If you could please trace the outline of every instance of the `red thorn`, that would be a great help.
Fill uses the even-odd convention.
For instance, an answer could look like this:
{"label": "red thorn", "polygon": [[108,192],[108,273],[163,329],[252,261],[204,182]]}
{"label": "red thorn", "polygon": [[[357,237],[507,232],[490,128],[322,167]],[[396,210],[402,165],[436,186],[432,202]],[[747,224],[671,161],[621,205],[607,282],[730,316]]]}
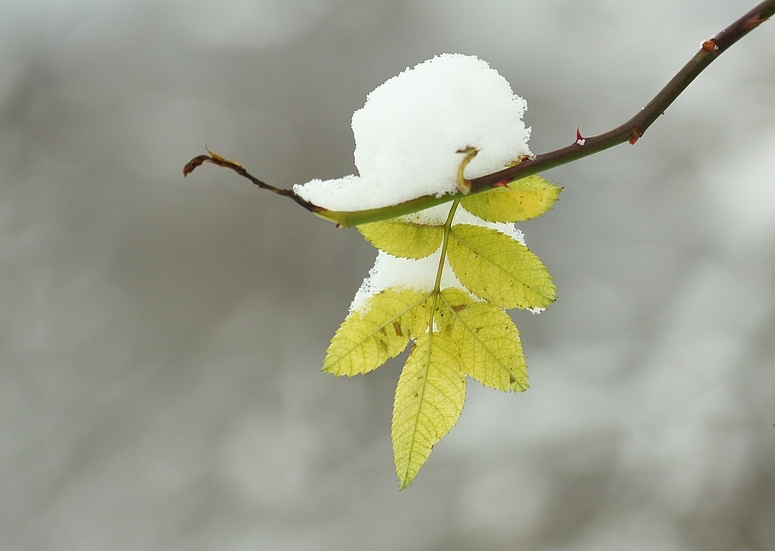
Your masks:
{"label": "red thorn", "polygon": [[753,17],[746,22],[743,27],[743,31],[748,31],[769,20],[770,19],[762,19],[758,14]]}
{"label": "red thorn", "polygon": [[575,143],[580,146],[582,146],[585,144],[586,140],[580,133],[580,128],[581,127],[577,126],[576,135],[576,141]]}
{"label": "red thorn", "polygon": [[702,49],[709,52],[713,52],[717,50],[718,50],[718,46],[716,43],[715,39],[712,38],[702,43]]}
{"label": "red thorn", "polygon": [[508,187],[509,180],[500,180],[502,181],[498,181],[491,184],[491,187],[495,188],[500,187]]}
{"label": "red thorn", "polygon": [[632,134],[629,140],[629,144],[633,145],[637,142],[642,135],[642,132],[639,126],[632,129]]}

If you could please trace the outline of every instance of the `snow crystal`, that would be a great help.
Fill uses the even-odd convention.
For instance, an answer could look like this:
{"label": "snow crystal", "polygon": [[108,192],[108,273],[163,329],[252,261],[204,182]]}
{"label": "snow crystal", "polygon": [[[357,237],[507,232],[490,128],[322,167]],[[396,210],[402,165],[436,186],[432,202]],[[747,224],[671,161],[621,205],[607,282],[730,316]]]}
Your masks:
{"label": "snow crystal", "polygon": [[336,211],[355,211],[392,205],[424,195],[439,196],[455,192],[457,170],[464,157],[456,151],[472,146],[481,150],[466,168],[466,178],[472,178],[502,169],[510,162],[530,153],[527,144],[530,132],[521,119],[527,106],[523,99],[514,95],[508,82],[485,62],[476,57],[457,54],[443,54],[407,70],[389,80],[369,94],[365,106],[353,114],[352,125],[356,141],[355,162],[359,174],[332,180],[315,180],[294,187],[295,193],[314,204]]}

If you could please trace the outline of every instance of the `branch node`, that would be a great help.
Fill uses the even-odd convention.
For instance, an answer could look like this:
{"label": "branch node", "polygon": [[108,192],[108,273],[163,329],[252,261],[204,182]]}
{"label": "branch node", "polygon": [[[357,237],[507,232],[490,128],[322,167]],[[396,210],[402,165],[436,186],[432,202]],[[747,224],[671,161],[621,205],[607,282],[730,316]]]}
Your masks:
{"label": "branch node", "polygon": [[717,44],[715,39],[711,38],[711,39],[704,41],[701,46],[703,50],[709,52],[713,52],[718,51],[719,48]]}

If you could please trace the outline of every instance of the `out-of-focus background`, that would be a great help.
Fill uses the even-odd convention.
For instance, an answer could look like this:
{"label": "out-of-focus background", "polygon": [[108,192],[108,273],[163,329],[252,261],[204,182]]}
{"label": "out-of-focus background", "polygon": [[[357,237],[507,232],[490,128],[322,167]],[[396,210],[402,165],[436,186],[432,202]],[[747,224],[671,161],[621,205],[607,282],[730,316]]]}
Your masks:
{"label": "out-of-focus background", "polygon": [[0,548],[11,550],[569,550],[770,550],[775,542],[775,23],[764,24],[713,63],[634,147],[625,145],[544,175],[566,186],[560,201],[548,216],[521,225],[529,244],[556,277],[560,299],[540,316],[515,311],[529,363],[532,389],[523,394],[501,394],[472,383],[460,422],[438,446],[412,486],[399,494],[392,463],[390,419],[400,360],[363,377],[336,379],[319,371],[325,350],[376,253],[355,231],[338,230],[286,200],[259,190],[229,171],[205,165],[184,181],[180,169],[206,145],[280,186],[353,173],[350,117],[373,88],[406,68],[442,52],[474,53],[491,63],[526,100],[536,154],[572,143],[577,125],[586,136],[610,129],[635,114],[710,37],[752,7],[755,0],[500,0],[262,0],[188,1],[6,0],[0,9]]}

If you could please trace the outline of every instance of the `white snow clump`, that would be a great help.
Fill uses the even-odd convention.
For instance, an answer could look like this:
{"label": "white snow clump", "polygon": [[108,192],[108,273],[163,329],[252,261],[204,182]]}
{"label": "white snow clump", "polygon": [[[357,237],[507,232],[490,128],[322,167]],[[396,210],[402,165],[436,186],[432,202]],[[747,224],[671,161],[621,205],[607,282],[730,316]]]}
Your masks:
{"label": "white snow clump", "polygon": [[[485,62],[476,57],[457,54],[443,54],[407,70],[388,81],[369,94],[365,106],[353,114],[352,125],[356,141],[355,162],[359,174],[332,180],[316,180],[294,187],[295,193],[313,204],[335,211],[354,211],[389,206],[425,195],[439,196],[456,192],[457,171],[464,157],[459,151],[471,146],[480,150],[466,168],[465,175],[468,179],[500,170],[513,161],[530,154],[527,144],[530,132],[522,120],[527,103],[513,93],[508,82]],[[373,267],[354,298],[349,310],[363,312],[368,306],[370,297],[390,287],[404,287],[424,292],[432,289],[438,269],[441,249],[428,257],[419,260],[396,258],[380,250]],[[491,227],[524,243],[524,235],[511,224],[489,223],[458,207],[453,222]],[[444,204],[404,216],[405,220],[425,224],[442,224],[447,218],[451,204]],[[442,273],[441,288],[455,287],[465,290],[446,260]]]}
{"label": "white snow clump", "polygon": [[389,80],[370,93],[364,106],[353,114],[352,123],[356,145],[354,156],[359,175],[324,181],[317,179],[293,188],[298,195],[316,205],[335,211],[354,211],[394,205],[424,195],[439,196],[455,192],[457,170],[464,156],[456,151],[472,146],[481,150],[466,168],[465,176],[469,179],[502,169],[510,162],[530,153],[527,144],[530,133],[522,119],[527,103],[513,93],[508,82],[485,62],[474,56],[443,54],[405,71]]}

